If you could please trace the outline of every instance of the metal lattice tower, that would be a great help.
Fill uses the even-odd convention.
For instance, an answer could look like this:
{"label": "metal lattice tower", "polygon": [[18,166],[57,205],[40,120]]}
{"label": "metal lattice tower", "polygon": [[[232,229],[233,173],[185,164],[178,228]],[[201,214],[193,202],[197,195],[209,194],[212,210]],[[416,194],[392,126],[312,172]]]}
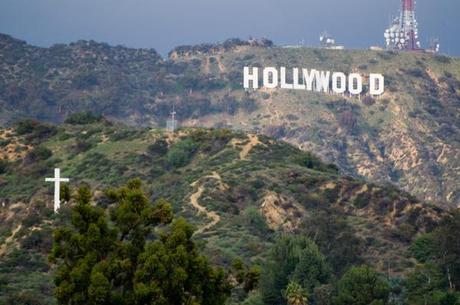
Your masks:
{"label": "metal lattice tower", "polygon": [[420,49],[420,43],[418,37],[418,31],[417,22],[415,16],[415,8],[416,0],[401,0],[401,9],[400,16],[394,19],[394,20],[390,26],[385,32],[384,36],[386,41],[386,45],[387,49],[394,50],[407,50],[411,51]]}
{"label": "metal lattice tower", "polygon": [[177,128],[176,111],[175,113],[174,105],[173,107],[173,111],[169,114],[171,114],[171,116],[169,120],[167,120],[167,130],[171,132],[174,132]]}

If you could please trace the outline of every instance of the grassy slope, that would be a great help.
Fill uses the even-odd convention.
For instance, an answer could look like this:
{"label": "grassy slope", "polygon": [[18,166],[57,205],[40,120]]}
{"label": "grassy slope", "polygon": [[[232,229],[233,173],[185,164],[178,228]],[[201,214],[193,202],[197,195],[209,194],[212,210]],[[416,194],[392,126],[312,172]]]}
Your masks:
{"label": "grassy slope", "polygon": [[[440,209],[422,203],[390,186],[376,186],[338,174],[334,168],[320,162],[316,158],[290,145],[262,136],[254,136],[222,130],[185,129],[174,135],[155,129],[138,129],[106,123],[79,126],[61,125],[55,135],[45,140],[33,141],[29,135],[18,136],[13,132],[6,137],[16,143],[32,143],[26,157],[9,161],[6,172],[0,175],[0,196],[7,205],[0,208],[0,244],[8,240],[2,260],[0,285],[8,285],[9,289],[28,289],[34,294],[50,295],[52,287],[46,259],[52,227],[66,221],[69,211],[64,207],[60,215],[52,215],[52,187],[44,182],[44,177],[51,175],[53,167],[61,167],[63,176],[70,177],[72,188],[85,181],[95,188],[95,198],[103,198],[101,191],[107,187],[121,184],[131,178],[140,177],[145,183],[145,189],[153,198],[164,197],[173,203],[176,212],[200,228],[210,223],[211,219],[191,206],[190,199],[202,186],[203,190],[197,201],[208,212],[215,212],[221,218],[218,223],[197,236],[197,240],[213,261],[227,266],[237,255],[254,264],[262,261],[276,231],[296,231],[302,218],[319,209],[334,206],[336,213],[348,221],[365,245],[363,260],[379,269],[387,271],[389,261],[391,274],[405,274],[414,264],[406,258],[406,249],[414,235],[431,227],[442,213]],[[191,142],[196,150],[190,159],[178,168],[172,167],[171,151],[185,141]],[[47,160],[29,161],[30,151],[39,145],[52,150],[53,156]],[[258,211],[259,217],[249,216],[251,209]],[[168,143],[168,150],[163,152],[161,143]]]}

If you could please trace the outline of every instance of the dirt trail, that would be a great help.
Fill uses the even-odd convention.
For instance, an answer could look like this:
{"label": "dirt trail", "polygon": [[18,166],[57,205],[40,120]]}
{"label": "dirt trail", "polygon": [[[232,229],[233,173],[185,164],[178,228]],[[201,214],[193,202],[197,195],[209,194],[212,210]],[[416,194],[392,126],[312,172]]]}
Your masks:
{"label": "dirt trail", "polygon": [[5,242],[1,245],[0,250],[0,256],[4,256],[2,255],[5,254],[7,250],[7,245],[11,242],[12,242],[16,234],[22,229],[22,225],[21,224],[14,230],[13,230],[11,235],[7,238],[6,238]]}
{"label": "dirt trail", "polygon": [[[243,146],[241,151],[240,152],[239,156],[241,160],[246,160],[248,155],[253,148],[257,145],[267,146],[265,144],[260,141],[257,135],[252,134],[248,134],[248,136],[249,142]],[[233,140],[232,143],[234,147],[243,143],[243,141],[239,140]]]}
{"label": "dirt trail", "polygon": [[[200,234],[214,226],[219,223],[221,219],[219,215],[215,212],[209,211],[203,206],[199,202],[199,200],[205,191],[205,187],[201,181],[203,179],[215,179],[218,183],[218,188],[222,191],[228,190],[229,186],[223,182],[221,176],[215,171],[208,175],[200,178],[194,182],[189,185],[193,187],[198,187],[196,191],[190,197],[190,204],[197,210],[201,213],[204,213],[207,217],[211,219],[211,222],[197,230],[194,234]],[[249,141],[246,143],[242,140],[233,140],[231,144],[235,147],[241,145],[243,145],[239,155],[240,160],[246,160],[248,155],[253,148],[257,145],[261,145],[265,146],[265,144],[260,141],[257,135],[249,134],[248,137]]]}
{"label": "dirt trail", "polygon": [[204,73],[206,74],[210,74],[211,71],[210,66],[210,58],[208,57],[207,56],[206,61],[204,67]]}
{"label": "dirt trail", "polygon": [[[203,206],[199,203],[199,199],[200,199],[205,189],[203,185],[200,185],[195,193],[190,196],[190,201],[191,205],[201,213],[204,213],[207,217],[211,219],[212,221],[195,232],[195,234],[200,234],[214,226],[220,222],[220,216],[215,212],[209,211]],[[212,174],[201,178],[192,183],[191,186],[194,187],[199,183],[201,179],[206,178],[216,179],[218,181],[219,187],[222,191],[228,189],[228,185],[222,182],[221,176],[217,172],[213,172]]]}

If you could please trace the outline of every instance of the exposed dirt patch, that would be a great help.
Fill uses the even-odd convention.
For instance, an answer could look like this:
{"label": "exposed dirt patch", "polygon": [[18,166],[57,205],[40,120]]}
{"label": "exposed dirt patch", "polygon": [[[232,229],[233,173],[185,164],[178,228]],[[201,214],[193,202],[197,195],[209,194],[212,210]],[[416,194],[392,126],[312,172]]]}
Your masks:
{"label": "exposed dirt patch", "polygon": [[269,227],[274,230],[281,229],[287,232],[293,231],[299,224],[302,218],[301,215],[306,215],[307,211],[303,207],[289,199],[274,192],[267,192],[262,201],[260,208],[261,213],[265,218]]}
{"label": "exposed dirt patch", "polygon": [[20,137],[17,137],[11,129],[4,129],[0,131],[0,140],[6,142],[7,144],[0,148],[0,160],[2,159],[10,161],[14,161],[19,159],[23,159],[26,155],[32,148],[32,146],[21,143]]}

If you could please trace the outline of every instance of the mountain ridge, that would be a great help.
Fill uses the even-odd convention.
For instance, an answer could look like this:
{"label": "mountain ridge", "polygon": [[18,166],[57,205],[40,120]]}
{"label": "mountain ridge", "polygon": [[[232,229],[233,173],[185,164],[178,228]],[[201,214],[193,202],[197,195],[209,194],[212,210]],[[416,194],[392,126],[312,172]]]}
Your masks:
{"label": "mountain ridge", "polygon": [[[4,125],[24,117],[56,122],[63,121],[69,114],[87,110],[134,125],[163,127],[174,103],[180,123],[184,126],[226,127],[273,136],[319,154],[323,160],[335,163],[348,174],[380,183],[393,183],[422,199],[455,206],[460,204],[460,191],[457,184],[460,155],[459,133],[460,59],[424,53],[400,53],[379,51],[351,50],[343,51],[305,48],[293,49],[274,47],[268,42],[251,42],[233,39],[220,44],[207,44],[179,47],[171,51],[168,59],[164,59],[153,50],[139,50],[86,41],[65,45],[57,45],[50,48],[36,48],[10,38],[0,40],[1,71],[0,86],[0,122]],[[277,90],[243,91],[242,86],[242,69],[244,65],[259,66],[302,66],[320,69],[332,69],[347,72],[377,72],[385,74],[387,91],[380,99],[364,98],[360,100],[335,95]]]}

